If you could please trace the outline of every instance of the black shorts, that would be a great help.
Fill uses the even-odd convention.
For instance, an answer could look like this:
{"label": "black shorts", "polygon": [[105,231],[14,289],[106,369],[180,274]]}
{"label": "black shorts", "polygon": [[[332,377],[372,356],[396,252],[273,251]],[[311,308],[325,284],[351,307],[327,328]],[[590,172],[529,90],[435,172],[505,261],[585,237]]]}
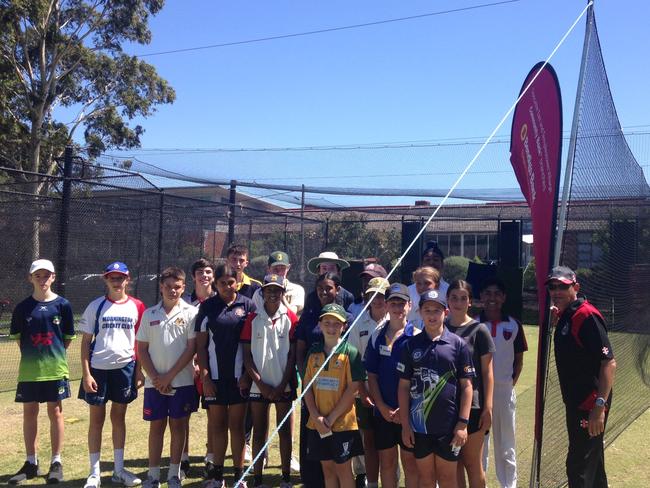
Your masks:
{"label": "black shorts", "polygon": [[377,450],[383,450],[392,448],[398,445],[403,449],[409,452],[413,452],[414,448],[409,448],[404,445],[402,439],[402,429],[401,424],[386,421],[382,416],[374,416],[373,421],[373,428],[375,436],[375,446]]}
{"label": "black shorts", "polygon": [[97,392],[86,393],[83,387],[83,381],[81,382],[78,397],[90,405],[97,406],[105,405],[109,400],[115,403],[126,404],[130,403],[137,398],[137,394],[135,368],[135,360],[120,368],[107,370],[90,368],[90,372],[94,379],[97,385]]}
{"label": "black shorts", "polygon": [[248,399],[252,402],[267,403],[267,404],[284,403],[289,403],[297,398],[297,394],[295,389],[293,389],[284,392],[280,399],[272,401],[262,396],[262,394],[258,392],[250,392]]}
{"label": "black shorts", "polygon": [[355,407],[357,422],[360,429],[366,430],[370,430],[373,428],[373,424],[374,408],[365,406],[360,399],[356,398],[355,401]]}
{"label": "black shorts", "polygon": [[219,405],[224,406],[240,404],[248,402],[248,392],[244,394],[240,391],[237,379],[233,378],[229,379],[221,379],[213,380],[216,387],[216,397],[206,397],[205,394],[202,398],[202,408],[207,409],[211,405]]}
{"label": "black shorts", "polygon": [[57,402],[70,397],[70,388],[68,379],[59,379],[61,380],[39,381],[33,381],[19,382],[16,389],[15,402],[22,403],[27,403],[36,402],[40,403],[49,402]]}
{"label": "black shorts", "polygon": [[[469,435],[478,432],[479,428],[480,419],[483,409],[473,408],[470,411],[469,421],[467,429]],[[489,429],[485,431],[486,436],[489,433]]]}
{"label": "black shorts", "polygon": [[458,460],[459,455],[454,454],[452,450],[451,443],[453,436],[439,436],[428,434],[415,433],[415,444],[414,455],[416,459],[421,459],[433,454],[446,460],[453,462]]}
{"label": "black shorts", "polygon": [[316,461],[333,461],[337,464],[342,464],[348,461],[353,457],[364,454],[363,446],[360,434],[358,430],[335,432],[325,438],[321,438],[318,431],[307,428],[307,448],[306,455],[308,459]]}

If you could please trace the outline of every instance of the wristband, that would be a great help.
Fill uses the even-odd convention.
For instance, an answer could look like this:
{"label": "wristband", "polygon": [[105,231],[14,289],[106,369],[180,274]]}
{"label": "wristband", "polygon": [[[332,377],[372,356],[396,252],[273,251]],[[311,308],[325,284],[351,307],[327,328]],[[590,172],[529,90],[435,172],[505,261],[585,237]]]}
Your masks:
{"label": "wristband", "polygon": [[465,424],[468,424],[470,419],[462,417],[458,417],[457,422]]}

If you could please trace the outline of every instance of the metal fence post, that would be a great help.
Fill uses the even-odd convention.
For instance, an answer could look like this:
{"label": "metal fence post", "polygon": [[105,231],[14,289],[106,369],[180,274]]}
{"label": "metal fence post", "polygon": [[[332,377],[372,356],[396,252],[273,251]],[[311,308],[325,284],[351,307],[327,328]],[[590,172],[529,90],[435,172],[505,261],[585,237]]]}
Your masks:
{"label": "metal fence post", "polygon": [[63,180],[61,205],[58,254],[57,273],[58,290],[61,295],[65,295],[65,291],[67,274],[67,258],[71,196],[71,184],[72,168],[73,150],[71,145],[65,147],[64,156]]}
{"label": "metal fence post", "polygon": [[305,283],[305,243],[304,220],[305,198],[305,186],[303,183],[301,193],[301,209],[300,214],[301,218],[300,225],[301,242],[300,249],[300,279],[301,283]]}
{"label": "metal fence post", "polygon": [[228,228],[228,244],[229,246],[233,244],[235,240],[235,223],[236,201],[236,180],[231,180],[230,186],[229,201]]}
{"label": "metal fence post", "polygon": [[[155,273],[157,276],[160,272],[162,267],[162,259],[163,237],[164,215],[164,191],[162,188],[160,191],[159,215],[158,238],[157,266]],[[158,303],[159,293],[157,285],[154,292],[153,303]]]}

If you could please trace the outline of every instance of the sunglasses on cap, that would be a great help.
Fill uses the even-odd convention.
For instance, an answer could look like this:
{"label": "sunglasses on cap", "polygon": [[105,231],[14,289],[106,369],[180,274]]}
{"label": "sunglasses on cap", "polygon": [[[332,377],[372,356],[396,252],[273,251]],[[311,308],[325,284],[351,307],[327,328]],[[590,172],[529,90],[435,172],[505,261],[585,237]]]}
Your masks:
{"label": "sunglasses on cap", "polygon": [[550,291],[559,290],[565,291],[567,290],[575,284],[573,283],[569,284],[561,283],[557,283],[553,284],[548,284],[546,288]]}

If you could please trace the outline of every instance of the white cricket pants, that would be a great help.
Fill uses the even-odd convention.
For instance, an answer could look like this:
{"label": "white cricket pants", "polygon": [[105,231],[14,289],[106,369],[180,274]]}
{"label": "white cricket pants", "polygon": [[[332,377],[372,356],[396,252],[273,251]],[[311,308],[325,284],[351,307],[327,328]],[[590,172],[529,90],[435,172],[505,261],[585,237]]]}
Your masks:
{"label": "white cricket pants", "polygon": [[[515,447],[515,421],[516,395],[511,383],[495,383],[494,389],[492,426],[490,430],[493,440],[494,462],[497,480],[502,488],[516,488],[517,484],[516,456]],[[490,439],[490,433],[485,438],[483,453],[483,467],[487,473]]]}

